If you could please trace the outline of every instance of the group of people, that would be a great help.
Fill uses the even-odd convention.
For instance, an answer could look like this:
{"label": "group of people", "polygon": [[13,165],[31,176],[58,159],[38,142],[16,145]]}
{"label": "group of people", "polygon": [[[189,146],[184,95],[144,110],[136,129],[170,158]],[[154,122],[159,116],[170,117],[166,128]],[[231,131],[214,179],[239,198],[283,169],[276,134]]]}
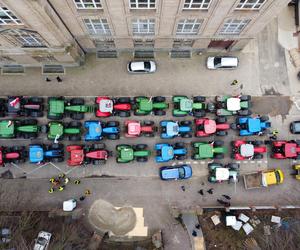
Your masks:
{"label": "group of people", "polygon": [[[70,179],[63,174],[59,174],[58,177],[53,177],[49,179],[49,181],[51,184],[51,186],[49,190],[47,191],[50,193],[52,193],[57,190],[60,191],[64,191],[64,190],[66,186],[70,181]],[[77,185],[81,183],[81,181],[77,179],[72,182]]]}

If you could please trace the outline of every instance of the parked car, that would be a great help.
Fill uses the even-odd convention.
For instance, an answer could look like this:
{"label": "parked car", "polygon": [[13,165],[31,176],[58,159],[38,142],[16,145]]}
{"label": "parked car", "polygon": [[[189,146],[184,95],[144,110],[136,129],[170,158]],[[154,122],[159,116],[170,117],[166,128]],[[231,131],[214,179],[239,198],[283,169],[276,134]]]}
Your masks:
{"label": "parked car", "polygon": [[37,238],[35,239],[34,250],[47,250],[49,245],[49,244],[52,234],[48,232],[42,231],[40,231]]}
{"label": "parked car", "polygon": [[154,73],[156,70],[156,63],[153,61],[131,61],[133,62],[129,62],[127,66],[127,69],[129,73]]}
{"label": "parked car", "polygon": [[177,166],[165,166],[160,168],[160,178],[163,180],[173,180],[184,179],[188,179],[192,177],[192,169],[190,165],[179,165]]}
{"label": "parked car", "polygon": [[294,121],[290,123],[290,132],[293,134],[300,134],[300,121]]}
{"label": "parked car", "polygon": [[207,68],[210,69],[220,69],[218,68],[225,69],[232,69],[237,68],[238,64],[238,59],[237,57],[221,56],[219,57],[208,57],[207,60]]}

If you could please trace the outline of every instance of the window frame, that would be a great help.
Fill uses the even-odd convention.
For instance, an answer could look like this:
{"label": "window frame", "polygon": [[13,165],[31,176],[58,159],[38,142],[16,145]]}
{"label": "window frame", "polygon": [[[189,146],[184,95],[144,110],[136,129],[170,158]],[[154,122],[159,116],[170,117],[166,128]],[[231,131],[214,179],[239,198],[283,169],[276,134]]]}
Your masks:
{"label": "window frame", "polygon": [[[146,4],[146,3],[139,3],[139,0],[129,0],[129,8],[132,9],[143,9],[145,10],[150,9],[154,10],[152,9],[156,9],[157,3],[158,0],[146,0],[147,2],[147,6],[148,7],[141,7],[138,5],[145,4]],[[149,7],[153,4],[154,4],[154,7]],[[133,4],[137,7],[132,7],[132,5]],[[154,1],[154,3],[150,3],[152,2],[150,1]]]}
{"label": "window frame", "polygon": [[[186,3],[187,0],[184,0],[183,5],[183,10],[208,10],[212,2],[212,0],[209,0],[208,6],[207,7],[203,7],[203,6],[208,3],[205,3],[206,0],[202,0],[202,2],[200,3],[194,3],[194,0],[189,0],[190,2],[191,3]],[[194,5],[200,5],[200,7],[191,7]],[[188,7],[185,7],[185,5],[188,5]]]}
{"label": "window frame", "polygon": [[[94,36],[112,36],[112,31],[111,29],[107,18],[95,17],[83,17],[83,22],[89,34],[89,35]],[[100,25],[101,27],[101,29],[97,29],[96,30],[95,25]],[[93,20],[98,20],[101,22],[97,23],[94,23]],[[105,31],[100,33],[96,31],[99,30]],[[105,25],[107,25],[108,29],[105,28]],[[90,25],[91,29],[89,27]],[[87,21],[89,22],[86,22]],[[92,31],[94,32],[91,32]]]}
{"label": "window frame", "polygon": [[[12,11],[6,7],[2,6],[0,6],[0,12],[1,12],[5,13],[6,17],[9,17],[9,19],[4,20],[0,15],[0,28],[3,25],[23,25],[22,21],[12,12],[14,11]],[[6,21],[9,20],[9,22]]]}
{"label": "window frame", "polygon": [[[235,9],[238,10],[260,10],[263,5],[267,2],[267,0],[263,0],[264,2],[262,3],[260,3],[258,2],[262,0],[256,0],[256,2],[252,4],[253,3],[248,3],[249,0],[245,0],[245,2],[243,3],[240,2],[243,0],[240,0],[238,4],[236,5]],[[252,7],[250,8],[245,8],[244,6],[246,5],[252,5]],[[255,6],[256,6],[259,5],[259,8],[255,8]],[[241,5],[241,7],[237,7],[240,5]]]}
{"label": "window frame", "polygon": [[[195,35],[199,34],[200,29],[204,21],[204,19],[196,18],[186,18],[184,19],[180,19],[177,24],[176,31],[176,35]],[[193,32],[185,32],[183,31],[187,28],[184,27],[188,25],[192,25],[191,30]],[[196,31],[193,31],[196,25],[198,25],[199,26]],[[179,31],[179,25],[182,25],[181,31]],[[194,22],[187,22],[190,20],[194,20]]]}
{"label": "window frame", "polygon": [[[154,36],[155,34],[155,25],[156,21],[155,18],[133,18],[131,24],[132,22],[132,35],[135,36]],[[144,25],[147,24],[147,30],[148,32],[142,32],[140,31],[145,29],[140,27]],[[153,25],[153,32],[150,32],[148,31],[151,31],[151,25]],[[135,25],[136,25],[138,32],[135,31]],[[147,23],[144,23],[140,21],[147,21]],[[154,22],[151,22],[152,21]]]}
{"label": "window frame", "polygon": [[[246,27],[251,21],[251,19],[237,19],[231,18],[233,19],[228,19],[226,20],[221,28],[218,33],[220,35],[239,35],[243,32]],[[228,29],[233,30],[235,31],[233,32],[228,33]],[[240,21],[238,24],[233,21]],[[237,34],[236,30],[240,30],[239,31]],[[235,28],[229,26],[236,26]],[[227,27],[224,26],[227,25]],[[239,28],[242,27],[241,29]],[[223,30],[225,31],[222,31]]]}
{"label": "window frame", "polygon": [[[73,1],[75,5],[76,9],[81,10],[88,10],[99,9],[103,9],[103,7],[102,0],[90,0],[93,2],[89,3],[94,5],[94,7],[85,7],[85,4],[87,4],[87,2],[84,2],[87,0],[77,0],[81,2],[78,2],[80,3],[76,2],[76,0],[73,0]],[[79,7],[78,4],[80,4],[84,7]],[[97,4],[100,4],[101,7],[97,7]],[[98,2],[96,4],[96,1],[100,1]]]}

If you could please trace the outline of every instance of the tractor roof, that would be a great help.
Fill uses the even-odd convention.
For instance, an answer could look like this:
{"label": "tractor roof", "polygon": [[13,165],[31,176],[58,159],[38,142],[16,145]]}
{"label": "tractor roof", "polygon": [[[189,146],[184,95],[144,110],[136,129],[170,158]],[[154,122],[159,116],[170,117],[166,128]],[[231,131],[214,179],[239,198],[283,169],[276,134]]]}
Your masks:
{"label": "tractor roof", "polygon": [[241,109],[241,103],[240,98],[232,97],[230,98],[228,98],[227,101],[227,109],[230,111],[237,111]]}
{"label": "tractor roof", "polygon": [[185,111],[191,111],[193,108],[193,101],[190,99],[186,98],[182,98],[180,101],[180,110]]}
{"label": "tractor roof", "polygon": [[120,154],[121,159],[130,161],[133,160],[134,156],[134,152],[132,148],[126,147],[127,148],[122,148]]}
{"label": "tractor roof", "polygon": [[99,110],[102,112],[107,112],[111,113],[113,110],[113,101],[110,99],[102,99],[101,101],[100,99],[99,106]]}
{"label": "tractor roof", "polygon": [[84,153],[83,149],[74,149],[76,150],[72,150],[70,153],[70,160],[73,162],[79,163],[81,164],[83,162],[84,158]]}
{"label": "tractor roof", "polygon": [[127,126],[128,126],[128,134],[131,135],[139,135],[141,132],[141,124],[139,122],[133,121],[131,122],[129,122]]}
{"label": "tractor roof", "polygon": [[210,134],[217,132],[216,131],[216,122],[214,120],[208,119],[204,121],[204,129],[205,133]]}
{"label": "tractor roof", "polygon": [[29,156],[30,162],[35,163],[42,162],[44,158],[44,151],[42,147],[38,145],[33,145],[29,147]]}
{"label": "tractor roof", "polygon": [[0,134],[3,135],[13,135],[14,133],[15,125],[14,121],[6,120],[4,120],[0,122]]}
{"label": "tractor roof", "polygon": [[164,145],[161,150],[161,155],[164,161],[165,160],[169,160],[174,158],[174,151],[173,147],[168,145]]}
{"label": "tractor roof", "polygon": [[152,111],[153,107],[153,102],[149,99],[142,99],[140,102],[139,110],[140,109],[144,111]]}
{"label": "tractor roof", "polygon": [[178,123],[174,122],[168,122],[166,126],[166,131],[168,136],[174,136],[178,135],[179,131],[179,127]]}
{"label": "tractor roof", "polygon": [[229,169],[227,168],[216,168],[215,171],[215,176],[218,181],[222,181],[230,179],[229,178]]}
{"label": "tractor roof", "polygon": [[56,135],[54,136],[59,135],[59,136],[62,135],[64,132],[64,126],[60,123],[55,122],[51,122],[50,124],[50,128],[49,133],[52,135]]}
{"label": "tractor roof", "polygon": [[242,144],[240,148],[240,154],[244,157],[250,157],[254,155],[254,145],[250,144]]}
{"label": "tractor roof", "polygon": [[261,130],[261,122],[259,118],[248,118],[248,131],[252,133],[260,132]]}
{"label": "tractor roof", "polygon": [[57,99],[53,100],[53,99],[49,101],[49,110],[50,108],[49,112],[52,113],[64,113],[64,111],[65,105],[64,100]]}
{"label": "tractor roof", "polygon": [[94,122],[89,122],[88,129],[89,136],[95,138],[101,136],[102,132],[102,127],[100,122],[96,121]]}
{"label": "tractor roof", "polygon": [[213,150],[213,146],[209,143],[203,143],[205,144],[200,144],[199,147],[199,151],[198,151],[201,157],[206,158],[212,158],[214,154]]}

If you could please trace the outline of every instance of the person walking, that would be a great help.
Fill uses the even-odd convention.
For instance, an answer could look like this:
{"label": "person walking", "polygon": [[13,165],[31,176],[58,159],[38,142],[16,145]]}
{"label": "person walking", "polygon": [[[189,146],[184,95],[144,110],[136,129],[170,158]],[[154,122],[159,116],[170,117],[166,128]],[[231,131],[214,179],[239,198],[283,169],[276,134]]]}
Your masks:
{"label": "person walking", "polygon": [[58,76],[56,78],[57,82],[62,82],[62,78]]}
{"label": "person walking", "polygon": [[64,180],[64,184],[68,184],[69,180],[69,178],[67,176]]}
{"label": "person walking", "polygon": [[45,80],[47,82],[51,82],[51,79],[48,77],[46,77]]}
{"label": "person walking", "polygon": [[88,189],[85,190],[85,195],[91,195],[91,191]]}
{"label": "person walking", "polygon": [[81,181],[77,179],[74,181],[74,185],[75,184],[77,185],[81,183]]}
{"label": "person walking", "polygon": [[233,80],[233,83],[232,81],[231,86],[235,86],[238,85],[238,80]]}
{"label": "person walking", "polygon": [[63,191],[65,187],[64,185],[60,186],[58,189],[59,191]]}
{"label": "person walking", "polygon": [[48,193],[53,193],[54,192],[54,188],[50,188],[48,191]]}

